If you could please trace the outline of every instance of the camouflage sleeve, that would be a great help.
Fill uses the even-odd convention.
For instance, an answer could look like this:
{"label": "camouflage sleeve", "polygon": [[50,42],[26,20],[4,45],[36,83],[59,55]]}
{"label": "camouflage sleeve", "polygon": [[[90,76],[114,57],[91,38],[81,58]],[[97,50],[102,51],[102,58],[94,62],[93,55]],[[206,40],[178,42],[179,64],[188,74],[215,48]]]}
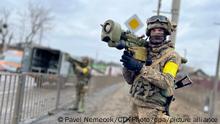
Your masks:
{"label": "camouflage sleeve", "polygon": [[[162,71],[160,70],[155,69],[150,66],[143,66],[143,67],[140,72],[141,76],[148,81],[158,87],[162,89],[166,89],[170,87],[173,87],[174,86],[174,82],[175,76],[174,76],[171,74],[167,73],[163,73],[163,68]],[[175,55],[170,56],[167,60],[164,65],[169,62],[172,62],[176,64],[177,66],[176,70],[177,68],[177,71],[179,66],[180,66],[181,59],[177,54],[173,54]]]}
{"label": "camouflage sleeve", "polygon": [[135,75],[134,72],[130,71],[125,68],[124,67],[122,73],[123,71],[123,76],[125,80],[128,84],[132,84],[134,80]]}

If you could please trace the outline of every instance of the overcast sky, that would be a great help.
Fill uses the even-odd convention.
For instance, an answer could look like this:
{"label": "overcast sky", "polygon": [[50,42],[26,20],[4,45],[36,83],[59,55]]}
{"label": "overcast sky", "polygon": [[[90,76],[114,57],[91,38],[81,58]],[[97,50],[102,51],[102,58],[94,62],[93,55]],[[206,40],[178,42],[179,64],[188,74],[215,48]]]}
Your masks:
{"label": "overcast sky", "polygon": [[[156,10],[157,4],[157,0],[107,0],[51,0],[32,0],[32,2],[39,3],[47,8],[51,9],[54,16],[54,20],[53,24],[54,26],[53,30],[49,32],[43,42],[43,44],[53,48],[57,48],[70,53],[75,56],[83,56],[87,55],[94,58],[98,58],[100,60],[119,62],[122,52],[113,48],[109,48],[106,43],[102,42],[100,38],[101,29],[100,25],[107,19],[112,19],[121,24],[124,29],[126,29],[124,24],[127,19],[134,14],[137,14],[144,24],[144,27],[136,34],[141,35],[145,33],[146,23],[146,19],[155,14],[152,10]],[[209,74],[213,75],[215,74],[215,70],[217,58],[218,42],[220,34],[220,26],[214,25],[214,22],[220,22],[220,0],[182,0],[180,14],[177,37],[176,50],[183,56],[185,48],[187,51],[187,57],[189,62],[186,64],[197,68],[201,68]],[[16,23],[16,15],[18,11],[21,11],[27,8],[28,0],[1,0],[0,8],[7,8],[12,11],[13,14],[11,23]],[[162,0],[162,11],[170,11],[172,0]],[[165,15],[170,18],[169,14]]]}

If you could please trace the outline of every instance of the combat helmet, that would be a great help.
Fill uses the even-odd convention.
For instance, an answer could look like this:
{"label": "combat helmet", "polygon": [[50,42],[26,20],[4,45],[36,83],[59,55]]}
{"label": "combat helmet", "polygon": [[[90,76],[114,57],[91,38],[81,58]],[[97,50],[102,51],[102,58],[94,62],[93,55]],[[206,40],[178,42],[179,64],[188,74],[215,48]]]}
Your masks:
{"label": "combat helmet", "polygon": [[172,30],[171,22],[169,20],[166,16],[160,15],[156,15],[151,17],[147,20],[146,24],[147,22],[146,35],[149,36],[150,36],[150,31],[154,28],[161,28],[165,30],[165,35],[170,35]]}
{"label": "combat helmet", "polygon": [[82,62],[84,66],[88,66],[89,64],[89,58],[87,57],[82,57]]}

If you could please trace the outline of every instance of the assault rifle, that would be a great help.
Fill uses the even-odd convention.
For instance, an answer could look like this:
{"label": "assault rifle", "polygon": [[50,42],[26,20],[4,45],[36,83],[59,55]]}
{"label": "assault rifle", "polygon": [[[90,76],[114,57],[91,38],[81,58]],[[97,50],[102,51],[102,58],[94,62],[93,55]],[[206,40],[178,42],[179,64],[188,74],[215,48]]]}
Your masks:
{"label": "assault rifle", "polygon": [[[186,76],[179,80],[175,82],[175,89],[179,89],[192,84],[193,83],[189,76],[187,74]],[[165,107],[166,116],[167,114],[169,116],[170,115],[169,110],[169,109],[171,102],[175,100],[176,99],[172,96],[168,97],[167,96],[167,101]],[[186,83],[184,82],[186,79],[187,82]]]}

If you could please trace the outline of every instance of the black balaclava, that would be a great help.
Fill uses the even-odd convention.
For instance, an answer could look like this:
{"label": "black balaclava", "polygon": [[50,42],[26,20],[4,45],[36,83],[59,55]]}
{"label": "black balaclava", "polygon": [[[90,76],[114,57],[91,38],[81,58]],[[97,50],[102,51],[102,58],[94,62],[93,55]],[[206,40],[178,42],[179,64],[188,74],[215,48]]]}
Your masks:
{"label": "black balaclava", "polygon": [[163,44],[165,42],[166,38],[165,30],[163,29],[164,30],[164,34],[161,34],[161,36],[159,35],[150,36],[152,35],[150,34],[149,40],[151,44],[158,45]]}

